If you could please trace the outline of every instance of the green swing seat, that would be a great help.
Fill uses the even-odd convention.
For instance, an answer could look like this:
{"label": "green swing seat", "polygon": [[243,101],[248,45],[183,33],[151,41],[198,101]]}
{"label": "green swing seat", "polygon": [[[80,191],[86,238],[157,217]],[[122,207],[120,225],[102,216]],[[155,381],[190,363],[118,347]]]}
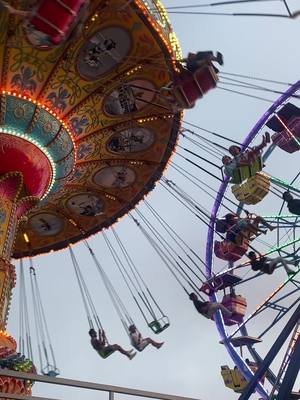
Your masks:
{"label": "green swing seat", "polygon": [[149,323],[148,325],[152,331],[156,334],[159,334],[170,326],[170,322],[168,317],[167,316],[163,316],[162,318],[155,320]]}
{"label": "green swing seat", "polygon": [[104,349],[100,351],[99,349],[97,352],[100,356],[101,358],[105,359],[109,357],[110,355],[114,353],[114,350],[110,348],[104,348]]}

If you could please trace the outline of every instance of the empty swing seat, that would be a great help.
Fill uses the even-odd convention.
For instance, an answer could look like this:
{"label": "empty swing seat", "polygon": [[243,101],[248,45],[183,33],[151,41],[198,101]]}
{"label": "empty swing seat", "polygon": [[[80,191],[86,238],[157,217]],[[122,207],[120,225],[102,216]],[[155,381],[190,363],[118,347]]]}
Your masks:
{"label": "empty swing seat", "polygon": [[233,312],[233,315],[230,317],[223,316],[224,322],[226,326],[230,326],[232,325],[239,324],[243,321],[243,317],[246,315],[247,301],[242,295],[229,294],[224,296],[222,300],[222,304],[228,309]]}
{"label": "empty swing seat", "polygon": [[235,184],[239,184],[246,180],[247,179],[253,176],[258,172],[262,170],[263,166],[263,162],[261,156],[260,156],[256,158],[256,160],[249,166],[244,166],[236,168],[233,176],[230,181],[230,183]]}
{"label": "empty swing seat", "polygon": [[235,337],[231,338],[231,342],[234,347],[251,346],[262,342],[262,339],[256,338],[258,337],[246,336],[238,336],[240,337]]}
{"label": "empty swing seat", "polygon": [[272,140],[274,144],[279,147],[283,150],[289,153],[294,153],[300,149],[300,117],[293,117],[287,124],[288,129],[283,129],[282,131],[274,133],[272,136]]}
{"label": "empty swing seat", "polygon": [[216,87],[218,79],[217,75],[214,71],[213,67],[209,66],[200,67],[196,72],[192,73],[188,71],[184,71],[175,78],[173,86],[173,93],[176,100],[179,105],[183,108],[192,108],[197,100],[201,98],[210,90]]}
{"label": "empty swing seat", "polygon": [[54,45],[58,45],[62,43],[70,33],[76,22],[79,13],[82,6],[85,4],[86,0],[42,0],[39,4],[35,12],[29,21],[29,23],[35,30],[39,31],[48,36],[50,40]]}
{"label": "empty swing seat", "polygon": [[232,287],[235,284],[241,281],[242,279],[236,275],[229,273],[225,273],[219,276],[213,277],[203,284],[200,290],[205,293],[205,294],[210,295],[220,290],[222,290],[228,287]]}
{"label": "empty swing seat", "polygon": [[234,243],[227,240],[222,240],[224,241],[215,241],[214,246],[214,251],[215,255],[219,258],[230,262],[234,262],[240,259],[246,253],[248,249],[249,243],[247,240],[244,240],[242,245],[238,245]]}
{"label": "empty swing seat", "polygon": [[152,331],[156,334],[159,334],[170,326],[170,322],[168,317],[167,316],[163,316],[162,318],[155,320],[154,320],[148,324],[148,325]]}
{"label": "empty swing seat", "polygon": [[250,177],[246,182],[240,185],[234,185],[232,188],[232,192],[238,201],[240,201],[246,204],[250,204],[254,205],[261,201],[269,192],[270,186],[270,177],[264,173],[258,171],[254,176]]}

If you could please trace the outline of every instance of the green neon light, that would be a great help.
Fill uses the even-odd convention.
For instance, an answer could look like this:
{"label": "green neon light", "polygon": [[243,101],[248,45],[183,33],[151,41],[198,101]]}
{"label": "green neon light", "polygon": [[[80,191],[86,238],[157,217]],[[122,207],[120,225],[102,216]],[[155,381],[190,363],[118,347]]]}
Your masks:
{"label": "green neon light", "polygon": [[300,242],[300,237],[296,239],[295,239],[280,246],[278,246],[271,248],[271,250],[267,253],[265,254],[267,255],[272,254],[277,251],[287,247],[294,244],[298,242]]}
{"label": "green neon light", "polygon": [[279,215],[272,215],[262,216],[262,218],[267,219],[290,219],[295,218],[293,219],[300,218],[300,216],[298,215],[290,214],[286,215],[280,214],[282,215],[277,214]]}
{"label": "green neon light", "polygon": [[286,182],[278,178],[277,178],[270,176],[270,178],[271,182],[287,189],[291,189],[296,192],[299,193],[300,193],[300,189],[298,189],[294,187]]}

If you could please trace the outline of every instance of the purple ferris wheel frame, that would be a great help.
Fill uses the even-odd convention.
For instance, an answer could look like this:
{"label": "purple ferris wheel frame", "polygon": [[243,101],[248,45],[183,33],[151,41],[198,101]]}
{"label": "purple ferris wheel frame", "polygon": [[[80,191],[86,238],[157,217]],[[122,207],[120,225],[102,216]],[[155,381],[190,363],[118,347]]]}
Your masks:
{"label": "purple ferris wheel frame", "polygon": [[[213,263],[214,224],[216,218],[224,195],[229,182],[229,178],[226,178],[221,185],[216,196],[211,213],[207,236],[206,249],[206,277],[207,279],[211,278]],[[300,89],[300,80],[294,84],[282,95],[276,100],[257,122],[245,139],[242,144],[242,149],[245,149],[252,141],[266,123],[272,114],[286,101],[296,92]],[[227,350],[227,351],[237,367],[241,370],[243,374],[248,381],[253,377],[253,374],[247,365],[239,355],[231,343],[227,338],[224,322],[219,310],[216,315],[215,322],[221,338]],[[268,398],[268,394],[263,386],[259,382],[256,389],[262,398],[266,399]],[[216,296],[214,293],[210,298],[210,300],[216,302],[217,300]]]}

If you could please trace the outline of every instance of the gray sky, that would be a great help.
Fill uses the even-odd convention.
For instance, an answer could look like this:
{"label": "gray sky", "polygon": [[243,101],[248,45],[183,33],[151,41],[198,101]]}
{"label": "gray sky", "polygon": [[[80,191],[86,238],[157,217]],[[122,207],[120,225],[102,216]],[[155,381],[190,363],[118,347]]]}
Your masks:
{"label": "gray sky", "polygon": [[[87,322],[68,252],[53,253],[34,259],[39,279],[58,365],[64,377],[169,393],[205,399],[234,399],[238,396],[224,386],[220,373],[220,366],[224,364],[233,365],[224,348],[219,343],[219,338],[214,323],[198,315],[183,292],[133,224],[127,217],[115,227],[155,295],[171,320],[171,327],[157,338],[166,342],[160,350],[148,348],[131,362],[121,355],[116,354],[104,361],[90,347]],[[294,83],[299,78],[299,54],[295,45],[300,35],[299,20],[293,20],[242,17],[193,16],[171,15],[171,19],[185,55],[189,51],[217,49],[223,53],[225,62],[223,71],[260,77]],[[268,106],[268,102],[253,99],[216,89],[197,103],[196,107],[185,114],[185,120],[241,141]],[[200,255],[204,256],[207,226],[199,222],[158,186],[148,198],[150,202]],[[89,255],[80,243],[75,249],[92,293],[105,329],[110,340],[128,347],[128,340]],[[150,331],[143,323],[106,249],[101,234],[90,239],[91,244],[122,297],[135,317],[137,324],[144,335],[151,335]],[[250,284],[242,291],[248,298],[250,311],[285,278],[284,272],[280,271],[271,277],[265,277],[259,282],[255,282],[255,291]],[[290,178],[296,174],[296,155],[290,156],[282,152],[276,152],[267,168],[275,176]],[[73,393],[66,389],[35,385],[33,394],[65,398],[71,395],[73,399],[98,399],[100,394],[92,393],[88,395],[77,390]],[[212,207],[212,200],[202,192],[193,188],[170,168],[165,174],[181,185],[208,209]],[[16,339],[18,335],[18,298],[16,290],[10,316],[9,330]],[[259,208],[265,213],[277,213],[281,203],[271,196]],[[217,189],[218,183],[208,176],[184,163],[175,155],[174,160],[202,178]],[[275,328],[258,350],[264,353],[280,330],[280,326]],[[261,10],[284,12],[283,4],[269,1]],[[260,7],[254,4],[247,7],[234,6],[219,11],[257,11]],[[184,5],[185,0],[164,0],[166,6]],[[258,319],[250,326],[254,334],[263,322]],[[277,95],[261,93],[262,97],[274,100]],[[290,0],[291,7],[295,10],[298,2]],[[223,268],[224,264],[216,262],[217,269]],[[266,237],[266,241],[272,244],[273,238]]]}

